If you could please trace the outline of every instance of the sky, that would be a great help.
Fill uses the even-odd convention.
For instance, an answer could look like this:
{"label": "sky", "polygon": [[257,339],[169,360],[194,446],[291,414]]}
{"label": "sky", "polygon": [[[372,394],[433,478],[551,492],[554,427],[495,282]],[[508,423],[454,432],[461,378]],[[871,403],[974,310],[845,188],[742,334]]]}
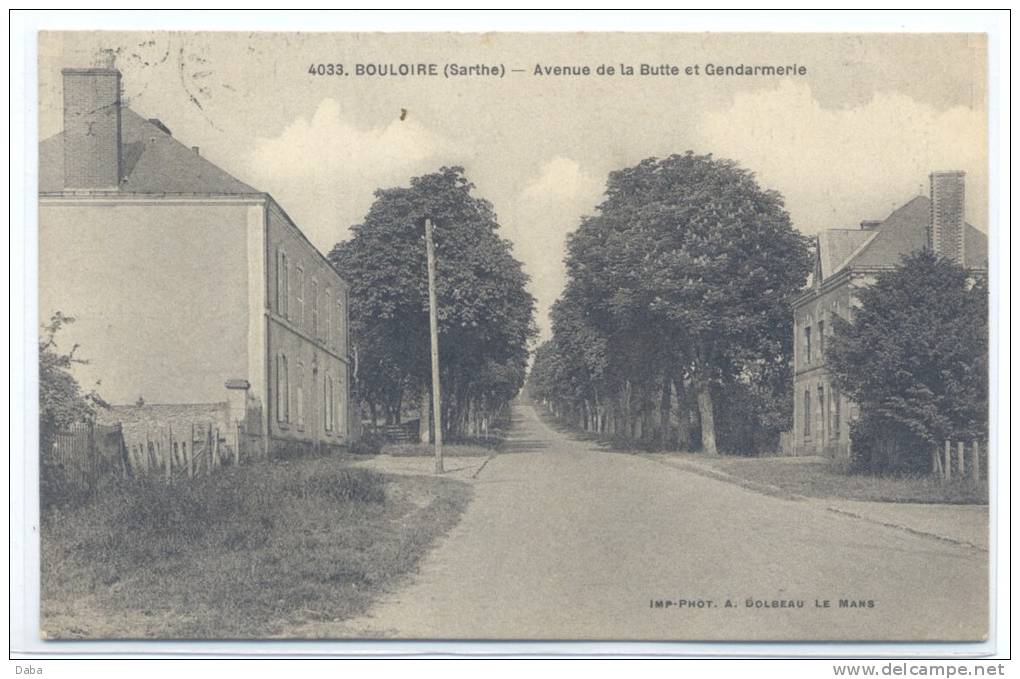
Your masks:
{"label": "sky", "polygon": [[[755,173],[761,186],[781,192],[795,227],[807,235],[828,228],[853,228],[865,219],[880,219],[918,194],[927,194],[928,174],[938,169],[967,172],[967,220],[985,232],[988,228],[986,39],[972,34],[829,34],[585,33],[539,34],[115,33],[41,33],[39,39],[40,139],[61,131],[61,68],[114,64],[122,72],[125,103],[145,117],[160,119],[178,139],[246,183],[272,194],[319,249],[327,253],[369,210],[375,189],[407,185],[411,177],[448,165],[463,165],[478,194],[493,203],[502,229],[531,278],[530,288],[538,301],[540,331],[549,336],[548,309],[564,287],[565,238],[600,202],[608,173],[648,158],[692,151],[733,159]],[[312,76],[308,67],[325,63],[364,64],[436,63],[441,75],[433,77]],[[807,67],[804,76],[704,76],[706,64],[797,65]],[[504,66],[504,77],[442,77],[444,64]],[[639,69],[641,64],[677,66],[681,75],[619,75],[620,63]],[[593,74],[584,76],[535,75],[536,66],[587,66]],[[615,66],[615,75],[596,74],[600,64]],[[687,66],[698,66],[700,75],[685,75]]]}

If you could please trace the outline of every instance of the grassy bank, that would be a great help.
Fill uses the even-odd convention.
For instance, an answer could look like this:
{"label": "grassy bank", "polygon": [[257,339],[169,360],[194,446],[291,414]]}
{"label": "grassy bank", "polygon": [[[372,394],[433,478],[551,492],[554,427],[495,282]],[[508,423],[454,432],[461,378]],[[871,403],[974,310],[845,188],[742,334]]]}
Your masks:
{"label": "grassy bank", "polygon": [[413,569],[435,539],[455,525],[469,498],[470,487],[455,480],[414,476],[394,476],[345,467],[339,457],[325,457],[224,469],[220,474],[167,486],[158,481],[132,483],[109,489],[86,507],[46,513],[42,523],[42,629],[48,638],[258,638],[286,634],[287,630],[309,622],[340,621],[364,612],[381,592]]}
{"label": "grassy bank", "polygon": [[720,458],[707,461],[711,466],[741,480],[772,486],[788,493],[821,498],[834,498],[867,501],[960,504],[988,504],[987,483],[974,484],[964,479],[945,482],[932,475],[888,474],[852,474],[833,463],[817,461],[808,462],[779,458]]}

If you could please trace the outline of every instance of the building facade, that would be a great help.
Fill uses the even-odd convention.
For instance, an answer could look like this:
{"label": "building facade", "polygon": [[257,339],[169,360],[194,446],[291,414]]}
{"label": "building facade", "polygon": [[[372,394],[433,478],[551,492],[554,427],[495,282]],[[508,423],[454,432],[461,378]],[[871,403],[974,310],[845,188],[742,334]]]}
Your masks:
{"label": "building facade", "polygon": [[825,361],[825,344],[831,336],[834,316],[852,321],[858,290],[873,283],[877,274],[896,267],[903,256],[922,249],[929,249],[974,271],[985,271],[987,267],[987,236],[964,221],[965,179],[963,172],[937,172],[930,175],[930,197],[918,196],[894,211],[883,221],[863,221],[857,229],[830,229],[816,236],[814,270],[803,293],[794,303],[794,427],[791,433],[792,453],[799,455],[822,455],[839,459],[848,459],[851,445],[849,425],[858,415],[857,407],[831,383]]}
{"label": "building facade", "polygon": [[229,433],[261,455],[292,448],[343,445],[355,435],[349,393],[351,378],[348,330],[348,285],[270,195],[244,184],[204,158],[196,147],[181,145],[162,121],[142,117],[120,102],[120,72],[110,69],[68,69],[63,72],[65,131],[39,143],[39,311],[43,323],[58,311],[75,319],[57,336],[61,346],[79,345],[78,355],[89,362],[74,368],[82,387],[94,388],[111,404],[227,404]]}

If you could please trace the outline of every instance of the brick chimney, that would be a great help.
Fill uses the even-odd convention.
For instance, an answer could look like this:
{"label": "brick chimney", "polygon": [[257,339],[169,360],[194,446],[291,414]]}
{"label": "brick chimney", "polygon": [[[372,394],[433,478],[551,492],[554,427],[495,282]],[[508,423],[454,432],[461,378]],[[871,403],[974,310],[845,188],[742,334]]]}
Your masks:
{"label": "brick chimney", "polygon": [[120,182],[121,148],[121,125],[120,72],[115,69],[99,68],[63,69],[64,125],[64,189],[116,190]]}
{"label": "brick chimney", "polygon": [[936,255],[950,259],[958,264],[964,264],[965,232],[964,212],[965,202],[965,173],[960,171],[933,172],[930,177],[931,213],[928,234],[929,246]]}

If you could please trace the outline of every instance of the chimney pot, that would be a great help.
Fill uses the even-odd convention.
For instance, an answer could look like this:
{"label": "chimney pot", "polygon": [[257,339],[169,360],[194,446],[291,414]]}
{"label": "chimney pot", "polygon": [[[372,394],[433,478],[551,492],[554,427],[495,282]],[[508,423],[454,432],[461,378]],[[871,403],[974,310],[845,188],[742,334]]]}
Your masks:
{"label": "chimney pot", "polygon": [[860,222],[860,230],[875,230],[883,223],[879,220],[864,220]]}
{"label": "chimney pot", "polygon": [[197,155],[200,155],[200,147],[198,146],[192,146],[191,148],[193,152]]}

